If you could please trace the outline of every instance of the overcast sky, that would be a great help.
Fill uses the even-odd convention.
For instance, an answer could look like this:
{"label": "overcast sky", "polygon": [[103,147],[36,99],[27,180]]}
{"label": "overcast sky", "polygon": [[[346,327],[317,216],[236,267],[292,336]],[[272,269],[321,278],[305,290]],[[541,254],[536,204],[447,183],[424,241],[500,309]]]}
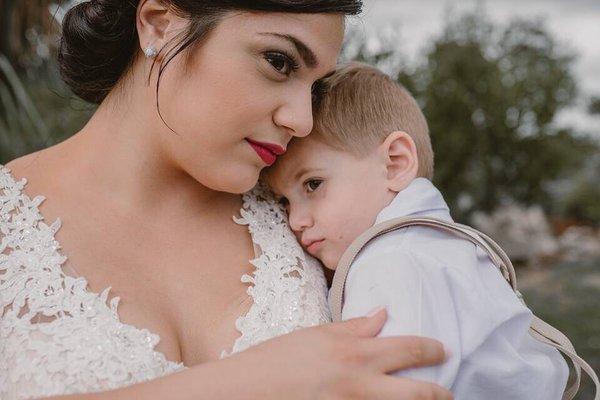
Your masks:
{"label": "overcast sky", "polygon": [[[581,104],[575,109],[564,112],[559,119],[559,124],[575,124],[600,138],[600,117],[589,117],[584,111],[584,99],[594,94],[600,97],[600,0],[488,0],[483,2],[488,15],[493,21],[504,22],[516,16],[525,17],[542,17],[555,38],[571,47],[578,55],[574,70],[582,95]],[[441,32],[448,9],[452,8],[456,11],[473,9],[479,0],[363,0],[365,5],[361,20],[367,30],[381,29],[392,24],[400,29],[402,51],[412,60],[417,60],[422,49],[433,37]]]}

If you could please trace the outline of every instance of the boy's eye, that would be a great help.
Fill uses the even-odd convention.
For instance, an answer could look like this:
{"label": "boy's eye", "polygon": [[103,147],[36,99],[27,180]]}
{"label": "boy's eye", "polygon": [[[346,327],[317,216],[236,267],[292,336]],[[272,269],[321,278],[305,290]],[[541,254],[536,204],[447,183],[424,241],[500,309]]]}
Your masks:
{"label": "boy's eye", "polygon": [[267,52],[264,57],[278,73],[288,76],[294,71],[300,67],[293,57],[290,56],[281,52]]}
{"label": "boy's eye", "polygon": [[322,182],[322,180],[316,179],[310,179],[305,182],[305,186],[308,192],[312,192],[318,189]]}
{"label": "boy's eye", "polygon": [[279,204],[285,207],[289,206],[289,200],[285,197],[280,197],[278,200]]}

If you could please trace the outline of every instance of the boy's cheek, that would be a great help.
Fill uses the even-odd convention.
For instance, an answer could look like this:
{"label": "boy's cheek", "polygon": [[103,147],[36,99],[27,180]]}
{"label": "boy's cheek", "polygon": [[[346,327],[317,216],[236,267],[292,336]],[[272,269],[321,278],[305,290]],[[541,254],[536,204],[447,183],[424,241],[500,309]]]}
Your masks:
{"label": "boy's cheek", "polygon": [[319,260],[325,265],[326,268],[335,271],[343,253],[337,249],[323,249],[322,255]]}
{"label": "boy's cheek", "polygon": [[[301,233],[300,231],[296,231],[292,230],[293,233],[298,243],[301,243]],[[301,245],[301,246],[306,252],[306,248],[305,247]]]}

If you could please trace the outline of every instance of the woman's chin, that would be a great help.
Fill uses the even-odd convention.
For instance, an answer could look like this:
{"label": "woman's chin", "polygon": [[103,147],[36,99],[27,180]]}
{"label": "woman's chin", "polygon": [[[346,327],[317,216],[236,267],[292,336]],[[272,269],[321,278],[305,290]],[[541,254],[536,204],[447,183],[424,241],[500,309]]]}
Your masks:
{"label": "woman's chin", "polygon": [[259,178],[259,170],[253,172],[249,171],[245,173],[240,173],[235,176],[228,177],[224,177],[220,182],[217,182],[217,187],[213,187],[213,190],[235,194],[241,194],[245,193],[249,191],[256,186]]}
{"label": "woman's chin", "polygon": [[197,167],[193,169],[187,169],[187,173],[193,177],[196,181],[206,188],[218,192],[234,194],[243,194],[255,187],[259,179],[261,168],[256,165],[246,164],[240,165],[229,165],[228,168],[223,168],[212,170],[199,170]]}

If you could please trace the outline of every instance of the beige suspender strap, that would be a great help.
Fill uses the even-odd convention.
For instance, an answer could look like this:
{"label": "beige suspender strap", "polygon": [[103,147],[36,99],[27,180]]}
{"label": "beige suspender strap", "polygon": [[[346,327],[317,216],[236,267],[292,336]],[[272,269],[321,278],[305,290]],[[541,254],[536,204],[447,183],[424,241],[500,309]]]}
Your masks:
{"label": "beige suspender strap", "polygon": [[370,241],[386,233],[414,225],[422,225],[445,230],[458,235],[484,249],[495,265],[499,267],[503,275],[515,291],[517,290],[515,273],[511,262],[502,249],[486,235],[478,235],[474,229],[463,225],[450,223],[446,221],[429,218],[396,218],[373,226],[358,237],[342,255],[334,276],[329,298],[334,320],[340,320],[343,301],[343,293],[346,279],[351,265],[358,254]]}
{"label": "beige suspender strap", "polygon": [[598,389],[598,379],[591,367],[582,359],[578,356],[571,342],[564,334],[534,315],[529,332],[532,337],[539,341],[547,344],[557,349],[570,359],[574,367],[574,382],[564,391],[563,400],[569,400],[573,399],[579,389],[581,378],[581,369],[583,368],[593,381]]}
{"label": "beige suspender strap", "polygon": [[[509,258],[499,245],[486,235],[468,226],[428,217],[418,217],[414,218],[402,217],[389,220],[374,226],[359,236],[344,253],[335,272],[329,298],[329,303],[334,321],[341,321],[345,283],[352,263],[363,248],[372,240],[386,233],[411,226],[427,226],[446,231],[468,240],[485,251],[494,264],[498,267],[504,277],[521,299],[521,296],[517,289],[516,276],[513,266]],[[578,391],[580,383],[581,368],[589,375],[596,387],[596,394],[593,400],[600,400],[600,383],[596,374],[588,363],[578,356],[570,340],[561,332],[535,316],[533,316],[532,324],[529,331],[532,337],[557,349],[570,359],[574,365],[575,377],[573,384],[567,388],[563,396],[563,400],[571,400]]]}

